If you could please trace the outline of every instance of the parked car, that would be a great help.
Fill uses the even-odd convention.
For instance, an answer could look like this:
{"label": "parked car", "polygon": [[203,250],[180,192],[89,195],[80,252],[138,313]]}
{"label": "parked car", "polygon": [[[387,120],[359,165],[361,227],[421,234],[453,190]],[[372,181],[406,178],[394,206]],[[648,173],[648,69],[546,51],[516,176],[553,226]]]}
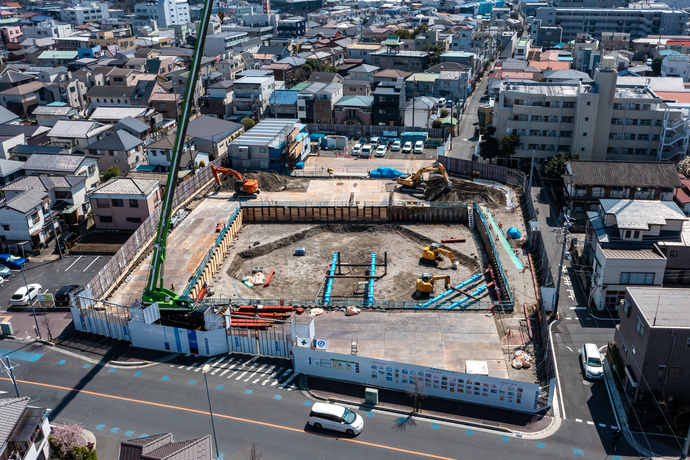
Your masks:
{"label": "parked car", "polygon": [[452,108],[454,104],[452,100],[448,100],[446,103],[446,107],[448,108]]}
{"label": "parked car", "polygon": [[59,289],[55,295],[55,306],[70,306],[70,299],[69,294],[74,291],[83,287],[79,285],[67,285]]}
{"label": "parked car", "polygon": [[370,144],[365,144],[362,148],[360,154],[360,158],[367,158],[371,157],[373,150],[373,146]]}
{"label": "parked car", "polygon": [[604,377],[603,368],[603,359],[596,344],[591,343],[587,343],[582,346],[581,353],[581,359],[586,378],[596,379],[600,379]]}
{"label": "parked car", "polygon": [[424,142],[422,141],[417,141],[415,144],[414,148],[414,152],[415,154],[419,154],[423,153],[424,146]]}
{"label": "parked car", "polygon": [[410,141],[406,141],[402,149],[403,153],[410,153],[412,150],[412,142]]}
{"label": "parked car", "polygon": [[322,403],[314,403],[309,416],[308,424],[318,429],[322,428],[344,432],[350,435],[355,435],[360,433],[363,428],[363,418],[359,415],[349,409],[339,405]]}
{"label": "parked car", "polygon": [[10,305],[29,305],[31,299],[32,303],[43,288],[40,284],[29,284],[27,292],[27,287],[22,287],[17,290],[13,295],[10,300]]}
{"label": "parked car", "polygon": [[646,65],[649,66],[651,66],[653,62],[651,58],[648,58],[646,61]]}
{"label": "parked car", "polygon": [[379,138],[381,137],[372,137],[370,141],[370,143],[374,146],[380,145],[379,144],[381,139]]}
{"label": "parked car", "polygon": [[0,254],[0,264],[9,268],[17,270],[21,268],[26,265],[27,261],[26,259],[9,254]]}
{"label": "parked car", "polygon": [[367,137],[363,137],[361,138],[360,139],[358,143],[360,143],[358,144],[364,145],[368,143],[368,139]]}
{"label": "parked car", "polygon": [[446,99],[444,98],[440,98],[438,102],[438,106],[440,107],[444,107],[446,103]]}
{"label": "parked car", "polygon": [[401,141],[397,140],[395,140],[392,145],[391,151],[400,151],[401,147]]}
{"label": "parked car", "polygon": [[358,143],[356,143],[353,147],[352,151],[352,155],[355,156],[359,155],[359,154],[361,150],[362,144]]}
{"label": "parked car", "polygon": [[0,278],[6,278],[10,276],[11,274],[11,269],[5,266],[0,266]]}
{"label": "parked car", "polygon": [[4,284],[5,281],[4,278],[0,277],[0,287],[3,283]]}
{"label": "parked car", "polygon": [[378,157],[384,157],[387,151],[387,147],[384,145],[379,145],[376,150],[375,156]]}

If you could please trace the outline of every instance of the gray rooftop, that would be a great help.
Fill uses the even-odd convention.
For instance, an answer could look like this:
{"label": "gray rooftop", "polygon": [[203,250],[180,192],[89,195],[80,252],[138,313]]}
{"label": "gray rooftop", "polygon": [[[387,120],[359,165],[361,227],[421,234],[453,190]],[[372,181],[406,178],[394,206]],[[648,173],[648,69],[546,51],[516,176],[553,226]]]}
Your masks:
{"label": "gray rooftop", "polygon": [[94,195],[99,195],[103,194],[112,195],[139,195],[146,196],[159,186],[158,180],[152,179],[143,179],[123,177],[111,178],[108,182],[107,182],[98,186],[92,193]]}
{"label": "gray rooftop", "polygon": [[70,188],[77,184],[86,180],[86,176],[70,175],[66,176],[33,175],[29,176],[24,176],[15,180],[0,189],[16,191],[33,189],[43,191],[49,191],[58,188]]}
{"label": "gray rooftop", "polygon": [[42,205],[44,199],[48,197],[48,193],[35,189],[29,189],[13,198],[6,201],[4,205],[8,208],[13,209],[22,213],[26,213],[37,207]]}
{"label": "gray rooftop", "polygon": [[675,202],[667,201],[633,200],[615,199],[601,199],[600,203],[605,213],[615,215],[618,229],[625,229],[649,230],[651,225],[666,225],[668,220],[679,220],[684,221],[688,219]]}
{"label": "gray rooftop", "polygon": [[13,173],[23,168],[24,162],[2,159],[0,159],[0,177],[8,176]]}
{"label": "gray rooftop", "polygon": [[627,162],[572,160],[570,163],[572,174],[564,176],[565,183],[571,185],[588,185],[642,187],[654,187],[677,188],[681,186],[676,167],[671,163]]}
{"label": "gray rooftop", "polygon": [[149,127],[148,125],[130,116],[124,118],[117,122],[114,128],[117,131],[123,129],[132,133],[144,133],[148,131]]}
{"label": "gray rooftop", "polygon": [[92,121],[72,120],[59,120],[48,133],[48,137],[75,138],[79,138],[86,139],[95,135],[98,133],[106,131],[113,126]]}
{"label": "gray rooftop", "polygon": [[143,141],[124,130],[119,130],[104,138],[91,144],[86,148],[93,153],[97,150],[127,151],[143,144]]}
{"label": "gray rooftop", "polygon": [[189,123],[187,133],[187,137],[207,139],[217,141],[219,141],[242,128],[243,126],[240,124],[205,115],[201,115]]}
{"label": "gray rooftop", "polygon": [[80,166],[86,158],[84,155],[76,155],[72,154],[68,155],[56,154],[34,154],[24,163],[24,169],[27,170],[52,171],[59,172],[75,172]]}
{"label": "gray rooftop", "polygon": [[6,123],[10,121],[16,120],[20,117],[4,107],[0,106],[0,124],[2,124]]}
{"label": "gray rooftop", "polygon": [[690,305],[690,289],[674,288],[628,287],[628,292],[633,301],[638,307],[644,316],[648,324],[653,327],[676,328],[690,328],[690,310],[687,305]]}
{"label": "gray rooftop", "polygon": [[8,398],[0,400],[0,446],[5,445],[9,439],[17,424],[20,420],[29,403],[30,399],[29,397],[22,397],[20,398]]}

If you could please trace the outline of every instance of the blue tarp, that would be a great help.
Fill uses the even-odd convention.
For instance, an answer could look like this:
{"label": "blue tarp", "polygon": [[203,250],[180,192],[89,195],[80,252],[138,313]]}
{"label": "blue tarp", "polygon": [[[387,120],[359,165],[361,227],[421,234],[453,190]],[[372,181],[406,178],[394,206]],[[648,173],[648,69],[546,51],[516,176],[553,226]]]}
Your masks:
{"label": "blue tarp", "polygon": [[389,168],[381,167],[377,169],[370,172],[370,178],[395,178],[404,175],[405,173],[398,171],[393,168]]}
{"label": "blue tarp", "polygon": [[521,234],[519,230],[515,227],[510,227],[506,233],[511,239],[519,239],[521,236]]}

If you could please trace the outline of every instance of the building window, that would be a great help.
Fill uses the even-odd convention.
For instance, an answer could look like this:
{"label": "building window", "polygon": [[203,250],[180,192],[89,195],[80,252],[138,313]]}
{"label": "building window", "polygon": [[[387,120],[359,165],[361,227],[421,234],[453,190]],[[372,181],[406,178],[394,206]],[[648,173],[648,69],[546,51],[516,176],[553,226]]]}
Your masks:
{"label": "building window", "polygon": [[112,206],[115,207],[122,207],[124,206],[123,201],[122,199],[112,199]]}
{"label": "building window", "polygon": [[[2,225],[4,231],[10,231],[10,226],[5,224]],[[689,341],[690,343],[690,338]]]}
{"label": "building window", "polygon": [[110,206],[109,200],[107,199],[96,199],[97,207],[100,208],[109,208]]}
{"label": "building window", "polygon": [[587,132],[583,132],[583,137],[587,137]]}
{"label": "building window", "polygon": [[637,320],[637,324],[636,329],[641,338],[645,337],[644,336],[645,327],[644,323],[638,315]]}
{"label": "building window", "polygon": [[99,218],[101,223],[113,223],[112,216],[108,215],[100,215]]}
{"label": "building window", "polygon": [[669,377],[681,377],[683,372],[683,367],[671,367],[669,370]]}
{"label": "building window", "polygon": [[676,250],[671,250],[670,253],[670,257],[677,257],[678,255],[678,251]]}
{"label": "building window", "polygon": [[631,303],[626,300],[624,303],[624,313],[628,318],[630,315]]}
{"label": "building window", "polygon": [[647,284],[649,285],[654,284],[655,273],[638,273],[622,272],[621,277],[620,284],[625,285],[636,285]]}
{"label": "building window", "polygon": [[135,223],[141,223],[141,218],[137,217],[130,217],[126,218],[127,223],[128,222]]}
{"label": "building window", "polygon": [[134,199],[130,199],[129,202],[129,206],[132,208],[138,208],[139,206],[139,200]]}

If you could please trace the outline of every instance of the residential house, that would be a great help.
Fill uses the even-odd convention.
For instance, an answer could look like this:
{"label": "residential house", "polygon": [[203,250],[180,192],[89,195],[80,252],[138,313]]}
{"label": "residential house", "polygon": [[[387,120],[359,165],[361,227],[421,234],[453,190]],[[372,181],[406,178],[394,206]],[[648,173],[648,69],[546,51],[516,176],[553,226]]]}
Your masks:
{"label": "residential house", "polygon": [[334,122],[337,124],[347,124],[372,125],[372,109],[374,100],[374,96],[347,95],[340,98],[334,105]]}
{"label": "residential house", "polygon": [[591,306],[601,310],[615,308],[625,294],[625,287],[631,285],[647,285],[660,286],[664,284],[687,283],[690,279],[685,273],[690,256],[690,237],[686,236],[690,228],[689,220],[673,201],[658,201],[611,199],[601,199],[598,211],[588,211],[584,247],[579,261],[585,269],[580,279],[587,292]]}
{"label": "residential house", "polygon": [[74,62],[79,56],[78,51],[59,51],[47,50],[49,51],[44,51],[38,55],[37,60],[37,64],[41,66],[65,66],[69,64]]}
{"label": "residential house", "polygon": [[24,162],[5,159],[0,159],[0,185],[5,185],[14,180],[24,175],[25,173],[23,167]]}
{"label": "residential house", "polygon": [[434,82],[434,96],[439,97],[443,97],[448,100],[457,101],[461,100],[464,102],[468,97],[472,87],[471,74],[471,68],[468,68],[464,71],[440,71],[439,76]]}
{"label": "residential house", "polygon": [[294,170],[298,163],[308,157],[310,150],[310,141],[306,126],[295,119],[264,119],[248,132],[234,140],[228,148],[228,155],[231,161],[231,167],[236,170],[254,170],[258,169],[279,171]]}
{"label": "residential house", "polygon": [[84,153],[90,157],[98,160],[100,170],[105,171],[113,166],[117,166],[123,176],[128,175],[129,171],[134,169],[141,164],[147,164],[146,157],[144,150],[144,142],[123,129],[114,132],[103,138],[89,145],[84,149]]}
{"label": "residential house", "polygon": [[209,154],[210,161],[224,154],[228,151],[228,145],[234,137],[240,136],[244,131],[244,125],[221,119],[212,117],[205,115],[201,115],[190,122],[187,131],[187,136],[194,144],[199,151]]}
{"label": "residential house", "polygon": [[15,123],[15,122],[19,121],[19,116],[11,111],[4,107],[0,106],[0,125],[9,124]]}
{"label": "residential house", "polygon": [[298,116],[301,121],[305,123],[333,123],[333,103],[340,99],[343,93],[343,85],[336,83],[327,84],[325,83],[312,82],[306,84],[303,88],[299,90],[297,98],[297,106]]}
{"label": "residential house", "polygon": [[36,80],[36,75],[29,74],[11,70],[7,70],[4,74],[0,80],[0,91],[16,87]]}
{"label": "residential house", "polygon": [[202,97],[200,108],[202,114],[213,116],[224,119],[228,118],[232,116],[233,88],[233,82],[231,81],[224,80],[208,87],[208,94]]}
{"label": "residential house", "polygon": [[690,311],[687,307],[690,301],[690,289],[650,287],[628,287],[622,304],[617,311],[621,321],[615,328],[614,338],[623,366],[623,389],[631,401],[636,401],[641,397],[653,392],[661,399],[673,398],[681,400],[687,397],[690,386],[690,366]]}
{"label": "residential house", "polygon": [[406,79],[413,74],[402,70],[394,69],[384,69],[372,75],[371,81],[375,84],[377,84],[383,81],[391,82],[395,82],[399,78]]}
{"label": "residential house", "polygon": [[347,77],[343,81],[343,96],[352,95],[367,96],[371,95],[372,87],[372,82],[367,79],[356,79]]}
{"label": "residential house", "polygon": [[82,176],[86,177],[85,187],[88,192],[100,183],[100,173],[97,160],[78,154],[55,154],[33,153],[25,161],[24,168],[26,175],[41,175]]}
{"label": "residential house", "polygon": [[351,79],[362,80],[367,80],[373,83],[373,76],[380,71],[380,67],[375,66],[371,65],[364,64],[350,70],[349,76]]}
{"label": "residential house", "polygon": [[267,108],[269,99],[275,88],[275,79],[272,74],[269,76],[249,76],[243,77],[235,81],[233,87],[234,115],[245,117],[255,117],[257,120],[263,118]]}
{"label": "residential house", "polygon": [[103,138],[112,131],[113,125],[109,124],[104,124],[93,121],[81,120],[59,120],[48,133],[51,143],[58,146],[69,148],[75,151],[82,151],[91,144]]}
{"label": "residential house", "polygon": [[32,250],[39,251],[46,247],[48,241],[54,237],[59,228],[57,217],[51,210],[49,194],[41,190],[29,189],[18,195],[0,202],[0,245],[21,253]]}
{"label": "residential house", "polygon": [[17,86],[0,92],[0,105],[24,118],[28,117],[39,104],[37,95],[37,91],[44,86],[44,83],[35,81]]}
{"label": "residential house", "polygon": [[156,179],[147,179],[116,177],[99,186],[89,195],[92,209],[94,214],[95,227],[99,230],[119,230],[132,231],[137,229],[149,216],[163,197],[163,190]]}
{"label": "residential house", "polygon": [[381,82],[373,92],[374,99],[372,124],[376,125],[395,126],[402,125],[405,107],[406,97],[406,87],[405,82],[402,78],[395,82]]}
{"label": "residential house", "polygon": [[211,460],[214,456],[210,435],[179,441],[173,441],[173,436],[169,433],[145,437],[123,441],[120,446],[119,460],[149,460],[165,458],[167,460]]}
{"label": "residential house", "polygon": [[600,199],[605,198],[672,201],[676,190],[682,186],[675,165],[671,163],[588,161],[584,160],[573,160],[567,163],[564,178],[564,199],[573,219],[584,219],[586,211],[595,211],[598,207]]}
{"label": "residential house", "polygon": [[343,77],[337,73],[323,72],[312,72],[308,80],[310,82],[319,82],[328,84],[333,83],[342,83]]}
{"label": "residential house", "polygon": [[147,137],[150,128],[147,124],[142,122],[136,118],[128,116],[121,119],[115,124],[114,131],[124,130],[128,132],[135,137],[143,140]]}
{"label": "residential house", "polygon": [[183,99],[182,94],[178,93],[174,94],[162,92],[156,92],[151,95],[150,102],[150,106],[165,117],[165,118],[177,120],[177,119],[182,111],[182,105]]}
{"label": "residential house", "polygon": [[10,398],[0,399],[0,458],[7,459],[37,460],[51,458],[51,450],[48,442],[51,432],[47,409],[29,406],[31,398],[27,397]]}
{"label": "residential house", "polygon": [[690,217],[690,180],[686,179],[680,179],[681,186],[675,189],[674,196],[674,200],[686,215]]}
{"label": "residential house", "polygon": [[12,133],[8,134],[0,134],[0,159],[10,159],[11,156],[10,151],[14,147],[25,143],[25,137],[24,133]]}
{"label": "residential house", "polygon": [[135,50],[136,48],[135,38],[131,34],[131,28],[127,27],[126,28],[101,31],[92,34],[89,44],[91,46],[100,46],[103,50],[114,45],[123,51],[128,51]]}
{"label": "residential house", "polygon": [[355,43],[350,45],[346,49],[346,57],[349,59],[361,59],[364,63],[369,64],[373,64],[373,60],[372,53],[383,50],[383,45],[376,43],[377,44],[369,43]]}
{"label": "residential house", "polygon": [[404,121],[405,126],[431,129],[434,121],[440,116],[440,109],[438,103],[438,99],[427,96],[421,96],[417,97],[414,97],[405,104]]}
{"label": "residential house", "polygon": [[10,149],[11,157],[8,159],[15,161],[20,161],[24,162],[34,154],[51,154],[55,155],[62,154],[69,154],[68,150],[59,146],[41,145],[20,144]]}
{"label": "residential house", "polygon": [[[170,169],[172,157],[175,147],[176,135],[172,134],[158,140],[146,146],[149,165],[154,166],[156,171],[168,172]],[[201,161],[208,165],[209,157],[208,153],[201,153],[197,151],[196,146],[188,137],[188,141],[184,147],[184,152],[180,161],[179,170],[192,170],[195,164],[198,166]]]}
{"label": "residential house", "polygon": [[81,81],[77,80],[68,80],[64,80],[46,84],[38,90],[37,94],[40,105],[56,103],[64,103],[80,111],[85,107],[87,89],[85,84]]}
{"label": "residential house", "polygon": [[270,95],[269,106],[270,113],[269,117],[274,118],[280,118],[297,119],[297,107],[298,91],[290,90],[276,90]]}
{"label": "residential house", "polygon": [[661,77],[682,77],[684,82],[690,82],[690,55],[685,55],[668,55],[663,59],[661,67]]}
{"label": "residential house", "polygon": [[54,102],[50,104],[39,106],[34,109],[33,114],[36,118],[38,123],[40,126],[53,127],[59,120],[72,120],[78,117],[79,113],[77,109],[61,102]]}
{"label": "residential house", "polygon": [[424,72],[422,73],[416,73],[411,75],[405,80],[406,86],[406,93],[413,97],[425,95],[433,95],[436,86],[435,82],[440,77],[440,73]]}
{"label": "residential house", "polygon": [[401,40],[396,36],[389,36],[384,43],[385,48],[371,53],[371,64],[386,69],[398,69],[413,73],[425,70],[429,65],[429,52],[425,51],[402,51],[399,49],[402,44]]}

